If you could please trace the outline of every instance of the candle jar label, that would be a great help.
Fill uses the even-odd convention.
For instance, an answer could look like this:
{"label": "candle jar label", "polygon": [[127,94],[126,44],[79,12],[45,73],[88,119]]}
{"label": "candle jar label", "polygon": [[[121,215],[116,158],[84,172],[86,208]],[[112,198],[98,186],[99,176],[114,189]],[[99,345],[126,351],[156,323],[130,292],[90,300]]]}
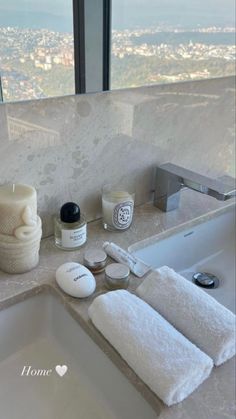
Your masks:
{"label": "candle jar label", "polygon": [[113,225],[118,229],[125,229],[129,227],[132,221],[133,211],[133,209],[134,205],[132,201],[128,201],[117,204],[114,208],[113,211]]}

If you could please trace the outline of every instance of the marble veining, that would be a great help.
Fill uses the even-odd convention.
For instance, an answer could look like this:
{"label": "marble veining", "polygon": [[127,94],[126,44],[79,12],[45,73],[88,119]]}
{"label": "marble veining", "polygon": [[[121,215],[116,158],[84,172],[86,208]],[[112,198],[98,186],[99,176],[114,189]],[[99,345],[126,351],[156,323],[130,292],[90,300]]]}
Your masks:
{"label": "marble veining", "polygon": [[101,188],[104,183],[126,180],[132,187],[136,187],[136,205],[147,202],[151,196],[153,168],[158,164],[170,161],[209,176],[216,177],[224,175],[235,176],[234,113],[234,99],[235,89],[233,76],[224,78],[146,87],[101,93],[74,96],[8,104],[1,104],[0,109],[0,154],[1,158],[0,171],[0,184],[12,182],[29,183],[37,188],[39,213],[43,221],[43,232],[45,237],[53,233],[52,217],[63,203],[70,200],[78,201],[90,221],[101,217]]}

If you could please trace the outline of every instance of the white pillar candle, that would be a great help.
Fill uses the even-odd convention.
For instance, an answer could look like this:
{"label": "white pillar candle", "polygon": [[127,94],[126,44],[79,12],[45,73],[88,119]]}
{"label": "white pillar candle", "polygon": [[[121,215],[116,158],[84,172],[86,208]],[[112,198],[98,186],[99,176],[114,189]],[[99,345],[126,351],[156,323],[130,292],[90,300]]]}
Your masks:
{"label": "white pillar candle", "polygon": [[35,188],[27,185],[19,184],[15,184],[13,185],[6,185],[0,186],[0,233],[7,235],[14,235],[18,228],[24,226],[28,226],[35,227],[37,223],[37,194]]}

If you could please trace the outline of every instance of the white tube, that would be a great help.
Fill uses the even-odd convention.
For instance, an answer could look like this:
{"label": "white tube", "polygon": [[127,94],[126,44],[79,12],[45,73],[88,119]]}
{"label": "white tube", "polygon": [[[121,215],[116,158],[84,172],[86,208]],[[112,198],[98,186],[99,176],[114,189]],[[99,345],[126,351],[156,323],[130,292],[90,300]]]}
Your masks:
{"label": "white tube", "polygon": [[133,273],[134,274],[139,277],[142,277],[151,270],[151,267],[147,265],[138,259],[130,253],[121,248],[114,243],[112,242],[104,242],[103,247],[104,251],[112,258],[118,262],[127,265]]}

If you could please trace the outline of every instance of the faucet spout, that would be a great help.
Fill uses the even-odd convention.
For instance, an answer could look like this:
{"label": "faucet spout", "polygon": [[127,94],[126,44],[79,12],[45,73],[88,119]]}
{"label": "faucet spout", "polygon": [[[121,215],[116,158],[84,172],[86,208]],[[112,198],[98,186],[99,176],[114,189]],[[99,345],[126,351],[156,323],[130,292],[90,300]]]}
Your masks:
{"label": "faucet spout", "polygon": [[226,198],[223,200],[227,200],[230,199],[234,197],[236,197],[236,189],[234,189],[231,191],[226,193],[224,197]]}
{"label": "faucet spout", "polygon": [[156,183],[154,201],[154,205],[163,211],[169,211],[178,208],[180,197],[180,191],[184,186],[199,192],[213,197],[220,201],[224,201],[236,196],[236,189],[228,185],[221,182],[199,174],[171,163],[167,163],[157,167],[156,174]]}

